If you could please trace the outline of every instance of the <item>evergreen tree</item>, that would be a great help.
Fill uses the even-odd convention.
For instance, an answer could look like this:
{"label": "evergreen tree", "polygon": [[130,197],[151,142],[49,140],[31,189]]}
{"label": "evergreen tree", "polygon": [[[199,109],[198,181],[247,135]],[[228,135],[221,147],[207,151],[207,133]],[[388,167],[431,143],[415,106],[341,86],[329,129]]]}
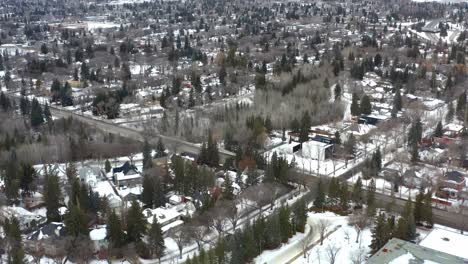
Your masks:
{"label": "evergreen tree", "polygon": [[351,109],[351,114],[354,116],[359,116],[361,113],[361,109],[359,105],[358,98],[356,93],[353,93],[352,96],[352,102],[350,107]]}
{"label": "evergreen tree", "polygon": [[143,168],[145,170],[151,168],[153,164],[152,163],[151,147],[150,146],[147,140],[145,139],[143,147]]}
{"label": "evergreen tree", "polygon": [[279,210],[278,216],[278,220],[280,228],[280,230],[281,242],[286,243],[291,235],[292,233],[290,219],[290,211],[288,207],[286,206],[282,206]]}
{"label": "evergreen tree", "polygon": [[402,217],[404,217],[407,223],[407,239],[410,240],[414,239],[416,235],[416,226],[414,214],[414,210],[411,197],[410,196],[406,203],[402,214]]}
{"label": "evergreen tree", "polygon": [[145,235],[146,229],[146,224],[147,224],[139,204],[137,201],[133,201],[127,213],[127,235],[128,241],[132,242],[136,242],[141,241],[141,238]]}
{"label": "evergreen tree", "polygon": [[314,207],[319,208],[317,209],[323,210],[323,206],[325,205],[325,193],[322,179],[320,177],[317,187],[317,194],[315,199],[313,203]]}
{"label": "evergreen tree", "polygon": [[156,152],[154,157],[156,158],[160,158],[166,156],[165,149],[166,151],[166,149],[161,139],[160,137],[156,146]]}
{"label": "evergreen tree", "polygon": [[44,109],[43,113],[45,118],[48,123],[50,123],[52,120],[52,115],[50,111],[49,105],[46,103],[44,107]]}
{"label": "evergreen tree", "polygon": [[222,195],[224,199],[226,199],[230,200],[234,199],[234,189],[232,185],[233,183],[228,175],[227,175],[223,184]]}
{"label": "evergreen tree", "polygon": [[59,212],[60,202],[62,196],[60,186],[59,179],[57,175],[50,173],[45,174],[44,193],[44,200],[46,207],[47,213],[46,211],[47,220],[50,222],[55,222],[60,221],[60,216]]}
{"label": "evergreen tree", "polygon": [[84,213],[78,206],[71,204],[71,205],[68,212],[65,216],[64,221],[66,228],[66,233],[71,236],[76,237],[81,234],[86,235],[88,235],[89,231],[88,232],[86,217]]}
{"label": "evergreen tree", "polygon": [[335,134],[335,143],[336,145],[340,145],[341,143],[341,137],[339,131],[336,131]]}
{"label": "evergreen tree", "polygon": [[343,211],[347,211],[349,209],[348,202],[349,198],[347,197],[349,196],[348,191],[347,183],[345,181],[342,185],[341,183],[340,196],[340,204],[341,208]]}
{"label": "evergreen tree", "polygon": [[362,194],[362,181],[360,177],[359,176],[353,187],[352,198],[352,199],[359,207],[362,203],[362,199],[363,201]]}
{"label": "evergreen tree", "polygon": [[335,101],[338,101],[341,97],[341,93],[342,93],[340,84],[338,83],[337,83],[334,88],[334,91]]}
{"label": "evergreen tree", "polygon": [[366,95],[365,95],[361,98],[360,107],[360,113],[366,115],[367,115],[371,114],[372,108],[371,101],[370,103],[370,98]]}
{"label": "evergreen tree", "polygon": [[349,155],[354,156],[355,154],[355,148],[356,142],[355,138],[353,134],[350,134],[347,141],[345,142],[344,147],[345,152]]}
{"label": "evergreen tree", "polygon": [[458,98],[457,101],[456,110],[456,114],[457,118],[461,121],[464,121],[466,105],[467,105],[467,95],[465,90]]}
{"label": "evergreen tree", "polygon": [[422,134],[423,130],[422,125],[420,118],[417,118],[411,125],[408,136],[408,146],[412,146],[414,144],[419,144],[422,138]]}
{"label": "evergreen tree", "polygon": [[148,232],[148,242],[152,256],[157,258],[160,259],[163,255],[165,248],[165,244],[163,234],[161,229],[161,225],[158,223],[157,218],[158,217],[154,216],[153,221],[150,228]]}
{"label": "evergreen tree", "polygon": [[443,135],[443,128],[442,123],[443,122],[439,121],[436,126],[435,131],[434,129],[433,136],[436,137],[442,137]]}
{"label": "evergreen tree", "polygon": [[402,100],[401,96],[400,89],[396,89],[395,95],[393,101],[392,111],[391,113],[393,118],[397,117],[397,113],[402,110]]}
{"label": "evergreen tree", "polygon": [[105,165],[105,169],[106,173],[109,173],[111,171],[112,167],[110,161],[107,159],[106,158]]}
{"label": "evergreen tree", "polygon": [[404,240],[408,240],[408,236],[407,238],[408,232],[408,224],[404,217],[400,217],[397,222],[397,224],[396,229],[394,233],[394,237]]}
{"label": "evergreen tree", "polygon": [[309,139],[309,132],[311,125],[311,121],[308,111],[304,112],[301,121],[301,125],[299,133],[299,140],[302,144],[302,142],[307,142]]}
{"label": "evergreen tree", "polygon": [[149,208],[153,208],[153,195],[155,190],[154,189],[154,182],[153,177],[152,177],[147,174],[145,174],[143,178],[142,186],[143,190],[141,196],[141,200],[145,206]]}
{"label": "evergreen tree", "polygon": [[32,102],[31,109],[31,124],[33,127],[37,127],[43,124],[44,122],[44,118],[42,108],[36,98],[34,98]]}
{"label": "evergreen tree", "polygon": [[425,195],[423,190],[420,190],[418,194],[416,195],[414,209],[414,218],[416,223],[420,223],[422,221],[423,217],[423,203],[424,197]]}
{"label": "evergreen tree", "polygon": [[374,179],[371,179],[371,180],[369,184],[366,197],[367,199],[367,214],[371,216],[375,215],[376,207],[375,203],[375,199],[376,185]]}
{"label": "evergreen tree", "polygon": [[447,105],[448,110],[446,115],[445,118],[446,123],[451,123],[453,120],[455,113],[455,112],[452,102],[449,102],[448,107]]}
{"label": "evergreen tree", "polygon": [[417,143],[413,143],[411,147],[411,161],[413,162],[417,162],[419,159],[419,152],[418,145]]}
{"label": "evergreen tree", "polygon": [[370,247],[371,247],[372,251],[373,252],[374,252],[378,251],[381,247],[385,245],[388,240],[387,234],[388,235],[387,225],[387,221],[386,216],[382,213],[380,213],[377,218],[376,221],[374,228],[372,230],[372,239]]}
{"label": "evergreen tree", "polygon": [[372,157],[372,161],[374,164],[377,170],[381,170],[382,168],[382,156],[380,151],[380,147],[378,147],[376,151],[373,153]]}
{"label": "evergreen tree", "polygon": [[125,234],[122,229],[122,224],[118,216],[115,212],[116,211],[112,211],[108,216],[106,230],[107,228],[107,239],[108,239],[111,246],[115,248],[119,248],[123,246],[125,243]]}
{"label": "evergreen tree", "polygon": [[23,193],[28,195],[33,191],[35,190],[33,183],[37,178],[37,173],[33,166],[32,165],[27,163],[23,163],[21,166],[20,177],[20,187],[23,192]]}
{"label": "evergreen tree", "polygon": [[426,222],[429,226],[433,226],[434,222],[433,222],[432,203],[432,194],[431,192],[427,192],[424,197],[422,215],[422,220]]}

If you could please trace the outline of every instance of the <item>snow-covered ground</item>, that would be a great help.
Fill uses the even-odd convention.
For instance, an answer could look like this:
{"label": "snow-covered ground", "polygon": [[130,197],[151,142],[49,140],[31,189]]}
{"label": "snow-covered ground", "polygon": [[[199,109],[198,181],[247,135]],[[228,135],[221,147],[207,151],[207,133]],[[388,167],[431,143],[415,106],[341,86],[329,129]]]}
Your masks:
{"label": "snow-covered ground", "polygon": [[[278,249],[265,251],[255,259],[255,263],[261,264],[265,263],[272,264],[292,263],[296,264],[315,263],[329,263],[327,252],[328,248],[340,248],[337,254],[335,263],[346,264],[352,262],[356,255],[365,256],[369,253],[370,249],[368,245],[371,239],[371,233],[369,228],[362,231],[359,243],[355,243],[357,234],[353,227],[348,225],[348,221],[349,217],[339,216],[329,212],[323,213],[309,213],[308,222],[309,226],[311,226],[313,239],[310,245],[318,243],[307,252],[305,259],[303,256],[302,245],[305,234],[298,234],[291,238],[289,242]],[[324,239],[323,245],[319,245],[320,234],[318,226],[319,222],[324,220],[329,223],[326,233],[331,233],[328,237]],[[310,231],[307,228],[306,232]]]}

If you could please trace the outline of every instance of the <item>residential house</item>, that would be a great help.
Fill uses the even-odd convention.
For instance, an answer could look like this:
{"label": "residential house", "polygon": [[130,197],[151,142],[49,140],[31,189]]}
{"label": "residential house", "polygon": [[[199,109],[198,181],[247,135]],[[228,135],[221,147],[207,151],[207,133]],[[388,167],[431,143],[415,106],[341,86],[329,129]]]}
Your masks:
{"label": "residential house", "polygon": [[130,164],[127,160],[121,167],[119,167],[113,168],[113,176],[114,184],[119,187],[134,187],[142,183],[142,177],[135,165]]}
{"label": "residential house", "polygon": [[97,180],[99,177],[101,172],[99,168],[97,167],[84,166],[80,168],[78,172],[81,182],[88,185],[89,187],[94,188],[97,184]]}
{"label": "residential house", "polygon": [[143,214],[146,218],[149,225],[153,224],[155,218],[161,226],[162,231],[165,232],[172,228],[183,224],[183,221],[181,220],[182,214],[178,211],[176,207],[160,207],[152,210],[148,208],[143,210]]}
{"label": "residential house", "polygon": [[52,257],[63,255],[65,253],[65,249],[66,243],[64,243],[65,233],[65,224],[56,222],[52,222],[43,226],[35,231],[25,240],[24,244],[27,251],[32,252],[41,252],[47,256]]}
{"label": "residential house", "polygon": [[444,198],[458,199],[459,197],[459,192],[463,190],[465,188],[466,184],[466,180],[465,176],[461,173],[457,171],[449,171],[444,174],[438,187],[437,196]]}
{"label": "residential house", "polygon": [[99,255],[101,255],[101,252],[105,252],[107,248],[108,245],[106,237],[107,237],[107,232],[106,227],[105,225],[96,228],[90,231],[89,236],[91,241],[93,241],[93,246],[94,252],[98,254]]}

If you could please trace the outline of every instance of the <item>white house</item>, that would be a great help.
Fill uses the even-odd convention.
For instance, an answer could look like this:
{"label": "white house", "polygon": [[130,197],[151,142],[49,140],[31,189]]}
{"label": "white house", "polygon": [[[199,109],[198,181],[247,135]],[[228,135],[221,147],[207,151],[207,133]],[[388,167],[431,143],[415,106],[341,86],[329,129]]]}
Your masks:
{"label": "white house", "polygon": [[304,142],[302,145],[302,156],[308,158],[317,160],[322,161],[326,159],[327,151],[330,150],[333,145],[320,142],[316,141],[307,141],[309,142]]}

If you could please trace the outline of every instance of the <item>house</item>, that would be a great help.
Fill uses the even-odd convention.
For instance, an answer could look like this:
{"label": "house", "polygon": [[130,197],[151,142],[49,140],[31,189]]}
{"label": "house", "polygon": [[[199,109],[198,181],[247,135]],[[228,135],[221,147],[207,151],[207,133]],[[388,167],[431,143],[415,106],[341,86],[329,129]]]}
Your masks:
{"label": "house", "polygon": [[443,178],[443,180],[440,186],[442,187],[446,187],[455,189],[459,191],[466,187],[466,180],[465,176],[461,173],[457,171],[448,171],[450,172],[446,172]]}
{"label": "house", "polygon": [[393,238],[388,242],[372,256],[368,259],[367,264],[400,263],[439,263],[462,264],[467,262],[463,258],[429,248],[396,238]]}
{"label": "house", "polygon": [[43,201],[43,196],[41,193],[35,192],[31,194],[24,197],[23,200],[24,205],[26,209],[32,209],[40,207],[45,204],[44,199]]}
{"label": "house", "polygon": [[134,187],[142,183],[142,177],[138,171],[138,170],[135,165],[132,165],[127,161],[120,167],[113,168],[113,179],[116,186],[121,187]]}
{"label": "house", "polygon": [[27,210],[22,207],[18,207],[14,206],[8,207],[5,206],[0,208],[0,222],[6,221],[4,220],[9,219],[15,217],[19,222],[19,226],[21,230],[28,230],[36,227],[46,222],[46,218],[37,214],[31,212]]}
{"label": "house", "polygon": [[105,224],[104,226],[98,227],[90,231],[89,234],[90,240],[93,241],[93,246],[95,253],[98,253],[102,251],[107,248],[108,245],[106,237],[107,237],[107,232]]}
{"label": "house", "polygon": [[310,141],[302,143],[302,156],[305,157],[317,160],[322,161],[331,156],[332,152],[332,149],[333,145],[316,141]]}
{"label": "house", "polygon": [[161,226],[162,231],[165,232],[172,228],[183,224],[183,221],[181,220],[182,214],[177,211],[176,207],[161,207],[154,209],[150,209],[148,208],[143,210],[143,214],[146,218],[149,225],[153,224],[155,218]]}
{"label": "house", "polygon": [[436,194],[438,197],[445,198],[458,199],[459,197],[459,192],[463,190],[465,188],[466,184],[466,180],[465,176],[461,173],[457,171],[450,171],[445,173],[441,180],[442,180],[439,184]]}
{"label": "house", "polygon": [[402,176],[403,184],[405,187],[412,188],[418,188],[422,186],[423,184],[423,179],[420,173],[413,169],[407,169],[403,174]]}
{"label": "house", "polygon": [[464,126],[456,124],[450,123],[448,124],[446,124],[443,129],[443,134],[445,137],[452,138],[458,138],[462,133],[464,129]]}
{"label": "house", "polygon": [[88,185],[89,187],[94,188],[97,184],[97,179],[98,179],[101,172],[99,168],[98,167],[94,167],[84,166],[80,168],[78,172],[81,182]]}
{"label": "house", "polygon": [[52,257],[56,256],[63,255],[65,251],[66,244],[64,240],[65,236],[65,225],[62,223],[56,222],[52,222],[43,226],[32,233],[27,239],[24,243],[26,248],[28,252],[40,252],[48,256]]}

